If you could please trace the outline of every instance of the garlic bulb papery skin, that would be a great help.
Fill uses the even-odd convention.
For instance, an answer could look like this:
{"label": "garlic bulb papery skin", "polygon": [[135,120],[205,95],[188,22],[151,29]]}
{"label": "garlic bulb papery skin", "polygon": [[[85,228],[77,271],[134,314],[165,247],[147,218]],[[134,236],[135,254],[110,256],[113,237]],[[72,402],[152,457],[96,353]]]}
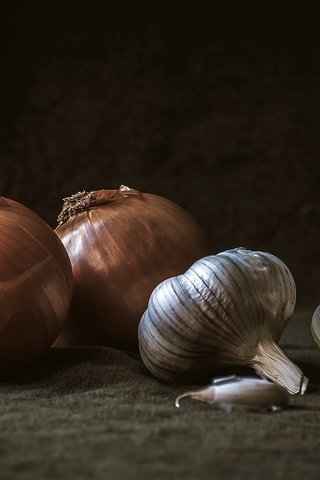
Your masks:
{"label": "garlic bulb papery skin", "polygon": [[289,394],[286,389],[276,384],[265,379],[250,377],[241,377],[233,375],[229,377],[214,379],[211,385],[198,390],[186,392],[178,397],[175,402],[176,407],[179,408],[181,399],[189,398],[194,399],[208,403],[228,412],[230,412],[233,408],[238,406],[258,410],[270,410],[274,412],[287,406],[289,402]]}
{"label": "garlic bulb papery skin", "polygon": [[313,313],[311,325],[311,332],[314,340],[319,348],[320,348],[320,304],[316,309],[314,313]]}
{"label": "garlic bulb papery skin", "polygon": [[140,353],[145,364],[152,374],[162,380],[169,382],[188,382],[197,383],[211,377],[215,369],[231,365],[247,365],[254,368],[259,375],[266,377],[283,386],[292,394],[305,392],[308,382],[299,367],[291,362],[276,343],[294,310],[296,297],[295,280],[286,265],[272,254],[240,248],[236,248],[196,261],[184,274],[165,280],[155,288],[149,300],[148,307],[139,323],[139,337]]}

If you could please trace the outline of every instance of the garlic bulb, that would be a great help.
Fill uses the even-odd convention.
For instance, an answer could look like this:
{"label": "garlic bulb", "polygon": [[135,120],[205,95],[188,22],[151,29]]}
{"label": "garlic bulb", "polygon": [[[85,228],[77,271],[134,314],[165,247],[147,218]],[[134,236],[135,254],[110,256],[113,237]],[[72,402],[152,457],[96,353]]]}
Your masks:
{"label": "garlic bulb", "polygon": [[319,348],[320,346],[320,305],[319,305],[314,312],[312,317],[311,330],[312,335]]}
{"label": "garlic bulb", "polygon": [[290,361],[276,343],[294,310],[296,294],[294,279],[285,264],[276,257],[268,253],[237,248],[198,260],[184,274],[165,280],[155,288],[149,300],[148,307],[139,323],[139,342],[142,359],[151,373],[160,379],[170,382],[195,382],[211,377],[215,368],[230,365],[250,365],[260,375],[266,377],[283,386],[291,393],[304,393],[308,380],[297,366]]}
{"label": "garlic bulb", "polygon": [[190,398],[206,402],[228,412],[237,406],[258,410],[270,410],[274,412],[288,405],[289,401],[289,394],[283,387],[267,380],[259,378],[249,377],[242,377],[231,375],[232,376],[214,379],[212,383],[206,387],[195,391],[190,391],[183,394],[177,398],[175,403],[176,407],[180,408],[180,400],[186,398]]}

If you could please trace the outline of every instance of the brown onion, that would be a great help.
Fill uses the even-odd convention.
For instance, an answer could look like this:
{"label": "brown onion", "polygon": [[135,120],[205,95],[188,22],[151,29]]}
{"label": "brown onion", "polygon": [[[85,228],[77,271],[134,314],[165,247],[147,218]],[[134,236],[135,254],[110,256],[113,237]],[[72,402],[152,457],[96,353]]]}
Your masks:
{"label": "brown onion", "polygon": [[1,230],[0,239],[0,370],[4,372],[25,366],[36,359],[50,347],[59,333],[67,314],[71,299],[73,282],[71,265],[63,245],[52,229],[35,213],[26,207],[14,201],[0,196],[0,226]]}
{"label": "brown onion", "polygon": [[176,204],[160,196],[144,193],[122,186],[117,190],[106,190],[79,193],[65,199],[63,209],[58,219],[60,224],[55,231],[64,243],[71,261],[75,283],[69,318],[55,346],[66,346],[83,344],[92,345],[97,344],[125,348],[138,347],[137,329],[139,321],[146,308],[151,291],[164,279],[183,272],[197,259],[210,252],[208,240],[199,226],[189,214]]}

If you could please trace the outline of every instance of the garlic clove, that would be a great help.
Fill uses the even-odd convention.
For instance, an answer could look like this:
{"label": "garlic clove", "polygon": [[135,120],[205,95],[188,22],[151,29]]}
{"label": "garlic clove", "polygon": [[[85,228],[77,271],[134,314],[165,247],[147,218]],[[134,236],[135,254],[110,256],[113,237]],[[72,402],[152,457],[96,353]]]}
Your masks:
{"label": "garlic clove", "polygon": [[231,411],[233,407],[239,406],[261,410],[267,410],[276,411],[287,406],[289,402],[289,394],[286,389],[268,380],[251,377],[238,377],[233,376],[221,383],[215,383],[199,390],[186,392],[178,397],[175,402],[176,407],[179,408],[181,399],[189,398],[199,400],[214,405],[227,411]]}
{"label": "garlic clove", "polygon": [[314,340],[319,348],[320,348],[320,304],[316,309],[314,313],[313,313],[311,325],[311,332]]}

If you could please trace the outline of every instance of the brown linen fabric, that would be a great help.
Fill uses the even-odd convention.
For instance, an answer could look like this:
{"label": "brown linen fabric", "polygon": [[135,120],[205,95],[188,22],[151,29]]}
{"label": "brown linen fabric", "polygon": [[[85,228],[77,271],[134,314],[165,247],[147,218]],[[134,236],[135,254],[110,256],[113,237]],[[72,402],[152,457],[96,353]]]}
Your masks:
{"label": "brown linen fabric", "polygon": [[316,349],[310,334],[311,311],[296,313],[281,340],[286,353],[301,366],[311,382],[308,391],[304,396],[291,398],[290,407],[277,413],[233,411],[229,414],[199,402],[185,401],[180,409],[174,407],[175,397],[186,390],[185,386],[166,385],[151,377],[142,364],[138,355],[100,347],[53,349],[33,368],[13,379],[0,382],[0,468],[2,480],[67,479],[106,479],[110,480],[157,479],[254,479],[318,479],[320,468],[319,452],[320,396],[320,352]]}

